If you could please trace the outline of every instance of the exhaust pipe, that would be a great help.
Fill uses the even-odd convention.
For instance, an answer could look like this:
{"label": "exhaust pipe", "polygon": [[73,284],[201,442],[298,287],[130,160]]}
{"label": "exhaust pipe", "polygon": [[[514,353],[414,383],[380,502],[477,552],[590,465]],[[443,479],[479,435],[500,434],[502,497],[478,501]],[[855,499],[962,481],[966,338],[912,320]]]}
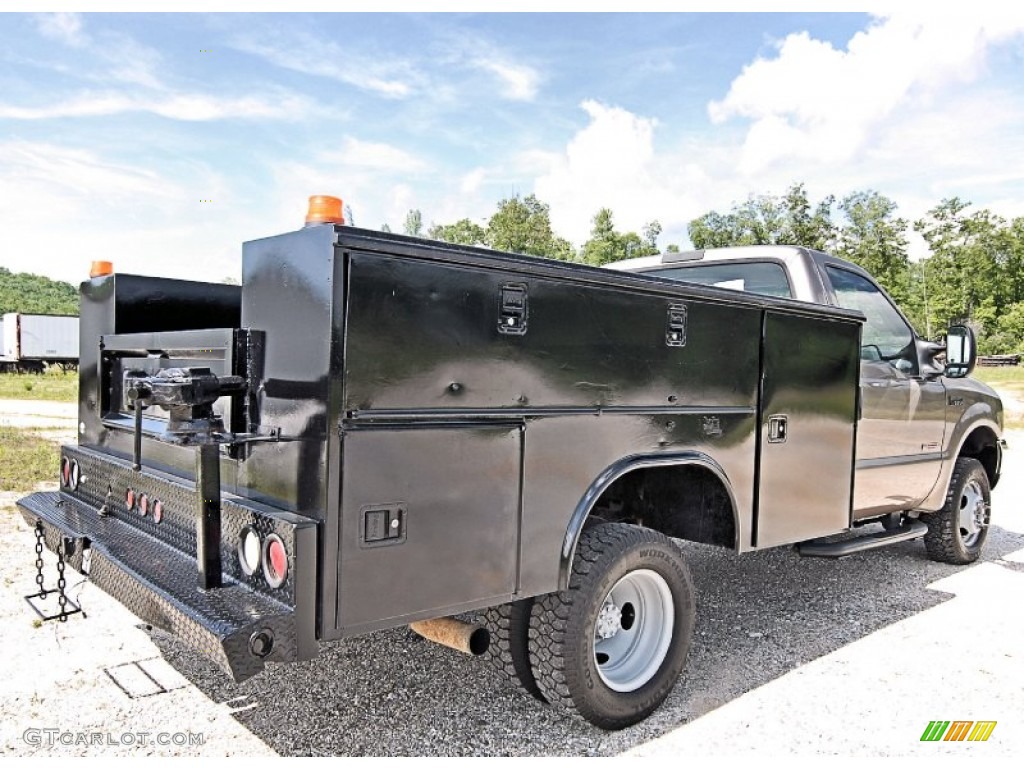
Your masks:
{"label": "exhaust pipe", "polygon": [[488,630],[484,627],[455,619],[450,617],[445,617],[410,623],[409,628],[426,639],[470,655],[479,656],[486,652],[490,643],[490,635]]}

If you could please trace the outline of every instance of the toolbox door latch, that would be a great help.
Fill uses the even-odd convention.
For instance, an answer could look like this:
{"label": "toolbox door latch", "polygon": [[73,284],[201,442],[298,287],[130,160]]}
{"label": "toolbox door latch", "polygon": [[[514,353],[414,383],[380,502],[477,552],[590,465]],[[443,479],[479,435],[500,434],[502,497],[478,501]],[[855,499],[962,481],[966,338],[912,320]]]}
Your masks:
{"label": "toolbox door latch", "polygon": [[527,332],[528,312],[528,297],[526,284],[518,283],[507,283],[500,286],[498,332],[505,335],[523,335]]}
{"label": "toolbox door latch", "polygon": [[665,337],[666,345],[670,347],[682,347],[686,345],[687,331],[687,310],[685,305],[681,304],[671,304],[668,308],[667,314],[666,333]]}

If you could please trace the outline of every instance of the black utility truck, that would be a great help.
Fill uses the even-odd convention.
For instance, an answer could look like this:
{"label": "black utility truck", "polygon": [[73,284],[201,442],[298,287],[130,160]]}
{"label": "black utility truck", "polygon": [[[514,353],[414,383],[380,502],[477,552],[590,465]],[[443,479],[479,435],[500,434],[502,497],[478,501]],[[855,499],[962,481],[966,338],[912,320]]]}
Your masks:
{"label": "black utility truck", "polygon": [[[319,643],[407,624],[429,638],[491,658],[499,669],[539,698],[575,711],[601,728],[622,728],[647,716],[663,702],[683,668],[693,631],[695,594],[677,538],[744,552],[792,544],[804,555],[833,557],[922,536],[930,557],[959,564],[977,559],[989,522],[989,498],[1000,472],[1002,404],[991,390],[966,378],[975,357],[969,330],[952,327],[945,347],[920,339],[866,272],[811,250],[780,249],[715,260],[714,254],[666,255],[663,261],[601,269],[342,226],[338,200],[321,198],[305,229],[244,244],[242,286],[116,274],[94,277],[81,285],[79,444],[62,448],[59,492],[33,494],[18,502],[41,547],[57,552],[61,581],[48,592],[41,572],[32,605],[57,606],[62,620],[75,611],[62,586],[65,565],[83,573],[143,619],[213,658],[238,681],[257,673],[268,663],[313,659]],[[452,618],[485,611],[485,628]],[[709,276],[681,265],[719,268]]]}

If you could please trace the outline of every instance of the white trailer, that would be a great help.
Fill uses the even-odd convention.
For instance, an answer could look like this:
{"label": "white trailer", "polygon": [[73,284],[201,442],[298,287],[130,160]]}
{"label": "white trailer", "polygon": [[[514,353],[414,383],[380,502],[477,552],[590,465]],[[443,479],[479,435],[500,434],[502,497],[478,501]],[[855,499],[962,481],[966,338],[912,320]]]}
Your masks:
{"label": "white trailer", "polygon": [[21,370],[42,370],[46,364],[56,364],[66,369],[77,366],[79,354],[78,333],[78,318],[72,316],[38,315],[15,313],[8,313],[3,316],[0,337],[2,344],[0,351],[0,360],[8,369]]}

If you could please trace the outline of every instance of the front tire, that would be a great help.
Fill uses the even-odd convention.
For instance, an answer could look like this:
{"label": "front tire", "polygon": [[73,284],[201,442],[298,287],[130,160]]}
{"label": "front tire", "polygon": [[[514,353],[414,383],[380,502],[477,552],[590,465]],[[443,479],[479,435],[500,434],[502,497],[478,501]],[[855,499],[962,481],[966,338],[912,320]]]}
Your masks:
{"label": "front tire", "polygon": [[956,460],[950,482],[944,507],[938,512],[923,516],[929,530],[924,539],[929,558],[936,561],[960,565],[972,563],[978,559],[988,534],[991,510],[991,492],[989,480],[983,466],[976,459],[963,457]]}
{"label": "front tire", "polygon": [[529,633],[530,663],[539,689],[547,701],[574,711],[598,727],[615,731],[643,720],[662,704],[673,688],[685,664],[693,631],[695,611],[692,580],[680,550],[666,537],[654,531],[620,523],[610,523],[585,530],[579,540],[567,590],[535,599]]}

